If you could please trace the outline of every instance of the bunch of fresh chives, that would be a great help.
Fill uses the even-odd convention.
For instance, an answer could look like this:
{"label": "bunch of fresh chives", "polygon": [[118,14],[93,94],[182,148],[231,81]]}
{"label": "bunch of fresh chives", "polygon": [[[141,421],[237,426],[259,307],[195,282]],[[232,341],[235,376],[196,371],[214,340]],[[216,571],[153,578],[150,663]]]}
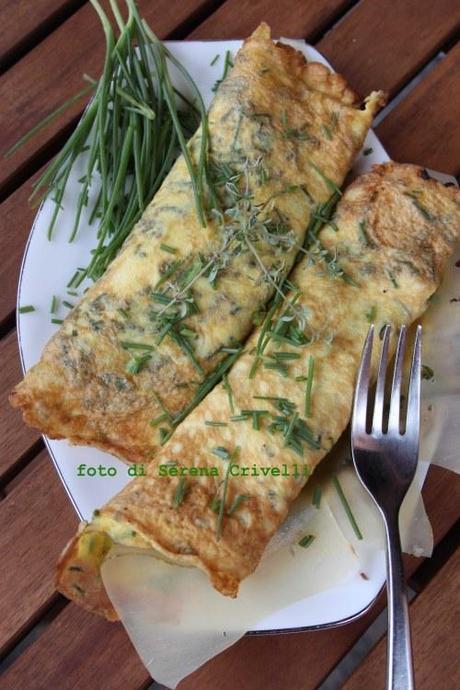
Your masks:
{"label": "bunch of fresh chives", "polygon": [[[79,181],[81,186],[70,241],[76,237],[84,207],[88,206],[89,192],[96,174],[100,177],[100,190],[90,212],[90,225],[98,218],[97,243],[87,267],[79,270],[71,286],[76,287],[87,277],[95,280],[103,274],[167,174],[179,152],[184,154],[190,176],[199,220],[203,226],[206,221],[205,191],[208,187],[207,164],[208,137],[205,107],[196,84],[182,65],[173,57],[140,16],[134,0],[126,0],[129,16],[124,20],[116,0],[109,1],[118,29],[114,29],[98,0],[90,0],[102,23],[106,41],[105,61],[102,76],[97,82],[85,76],[90,86],[77,94],[19,141],[8,153],[12,153],[39,130],[88,91],[93,91],[93,96],[75,130],[59,153],[34,185],[33,199],[51,198],[56,205],[48,229],[48,239],[52,237],[72,167],[79,155],[86,152],[85,172]],[[168,70],[167,59],[177,67],[190,87],[192,98],[188,99],[173,86]],[[186,141],[201,122],[202,130],[196,164],[192,159]]]}

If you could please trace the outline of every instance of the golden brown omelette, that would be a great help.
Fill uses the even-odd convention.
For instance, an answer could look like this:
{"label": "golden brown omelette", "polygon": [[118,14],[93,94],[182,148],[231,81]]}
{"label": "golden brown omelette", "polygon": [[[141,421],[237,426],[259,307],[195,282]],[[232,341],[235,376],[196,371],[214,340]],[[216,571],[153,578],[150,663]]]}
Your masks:
{"label": "golden brown omelette", "polygon": [[460,231],[460,191],[430,180],[419,167],[388,163],[357,179],[345,192],[330,223],[315,237],[311,237],[308,251],[289,277],[285,299],[275,299],[262,325],[254,332],[224,383],[219,385],[196,407],[149,466],[145,477],[136,478],[94,515],[91,524],[84,524],[63,553],[58,568],[58,590],[81,605],[110,619],[117,617],[103,588],[98,568],[114,543],[149,549],[176,564],[201,568],[208,574],[214,587],[224,594],[236,597],[240,581],[255,570],[266,546],[315,467],[337,441],[349,421],[354,384],[364,338],[372,321],[379,333],[386,323],[398,328],[419,318],[438,286]]}
{"label": "golden brown omelette", "polygon": [[[382,101],[382,93],[372,93],[361,109],[343,78],[319,64],[309,62],[291,47],[271,42],[269,26],[262,24],[238,52],[233,70],[220,85],[209,112],[209,168],[217,203],[211,207],[205,228],[197,219],[192,185],[184,159],[180,157],[106,274],[89,289],[45,348],[39,363],[30,369],[11,395],[12,404],[22,409],[25,422],[53,438],[66,438],[75,443],[97,446],[130,461],[147,462],[176,426],[216,383],[253,327],[253,322],[291,268],[313,214],[342,183]],[[201,134],[199,130],[190,143],[192,158],[200,146]]]}

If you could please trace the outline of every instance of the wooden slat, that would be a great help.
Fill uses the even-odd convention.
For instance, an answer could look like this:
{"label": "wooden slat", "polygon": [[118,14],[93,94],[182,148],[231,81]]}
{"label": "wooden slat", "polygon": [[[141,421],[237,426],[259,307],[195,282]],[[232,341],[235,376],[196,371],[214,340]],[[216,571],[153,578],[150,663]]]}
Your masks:
{"label": "wooden slat", "polygon": [[0,64],[2,65],[14,57],[15,53],[24,49],[35,37],[39,38],[47,29],[55,24],[62,17],[71,12],[82,4],[82,0],[34,0],[32,12],[30,0],[0,0],[0,25],[2,29],[0,33]]}
{"label": "wooden slat", "polygon": [[284,0],[276,3],[271,0],[229,0],[190,34],[189,39],[217,39],[246,38],[258,25],[262,21],[266,21],[272,28],[273,36],[311,37],[316,35],[340,13],[352,4],[352,0],[323,0],[319,2],[299,2],[295,0]]}
{"label": "wooden slat", "polygon": [[[458,594],[460,587],[460,551],[456,551],[447,563],[429,584],[425,590],[415,599],[410,608],[414,659],[415,681],[418,690],[432,690],[438,688],[444,690],[457,690],[460,686],[460,666],[458,662],[458,632],[460,625],[460,607],[458,601]],[[385,664],[386,640],[382,639],[345,685],[343,690],[360,690],[371,687],[375,690],[385,689]]]}
{"label": "wooden slat", "polygon": [[39,616],[40,612],[54,598],[54,566],[59,553],[75,531],[78,521],[74,510],[46,451],[42,451],[32,463],[24,477],[17,483],[0,503],[0,552],[2,556],[0,562],[0,652],[14,641],[26,626]]}
{"label": "wooden slat", "polygon": [[0,255],[2,259],[0,266],[0,328],[1,330],[15,309],[19,272],[26,243],[37,209],[31,208],[28,202],[31,191],[32,181],[37,178],[37,174],[20,187],[0,205]]}
{"label": "wooden slat", "polygon": [[[253,690],[278,690],[281,686],[293,690],[314,690],[358,639],[383,607],[385,600],[381,597],[378,605],[360,619],[342,628],[284,636],[246,637],[217,657],[213,659],[179,685],[179,690],[210,690],[214,687],[213,678],[219,678],[219,690],[232,690],[236,687],[249,687]],[[460,500],[460,477],[438,467],[431,467],[423,493],[427,511],[432,523],[436,544],[440,541],[457,519]],[[406,574],[413,573],[422,561],[413,557],[405,557]],[[282,663],[274,664],[273,659],[282,659]],[[374,687],[363,685],[362,688]]]}
{"label": "wooden slat", "polygon": [[[85,72],[97,78],[101,71],[105,44],[100,23],[95,12],[90,5],[86,4],[0,78],[0,91],[2,102],[0,128],[0,153],[4,152],[36,123],[40,121],[81,88],[83,84],[82,77]],[[27,168],[31,158],[43,152],[43,147],[63,132],[81,110],[84,104],[84,100],[71,107],[58,121],[51,124],[7,161],[3,161],[0,170],[0,189],[7,189]],[[166,36],[201,9],[209,4],[208,0],[184,0],[179,3],[172,3],[168,0],[139,0],[138,4],[140,11],[161,38]]]}
{"label": "wooden slat", "polygon": [[0,379],[0,437],[2,441],[2,452],[0,456],[0,481],[5,477],[23,456],[39,438],[39,434],[34,430],[24,425],[19,412],[10,407],[8,397],[13,387],[22,377],[19,361],[16,331],[12,331],[9,335],[0,341],[0,360],[2,364],[2,375]]}
{"label": "wooden slat", "polygon": [[151,681],[129,640],[120,624],[112,624],[91,615],[71,603],[58,616],[35,644],[28,648],[0,679],[0,688],[6,690],[28,688],[35,690],[81,690],[85,689],[112,690],[139,690],[149,685]]}
{"label": "wooden slat", "polygon": [[387,91],[391,98],[421,68],[460,27],[460,3],[456,0],[392,0],[391,5],[373,0],[362,0],[316,46],[331,62],[337,71],[344,74],[354,89],[362,96],[377,88]]}
{"label": "wooden slat", "polygon": [[460,44],[457,44],[427,75],[401,103],[385,118],[377,129],[377,133],[390,155],[397,160],[412,162],[458,176],[460,172],[460,91],[459,86],[460,64]]}

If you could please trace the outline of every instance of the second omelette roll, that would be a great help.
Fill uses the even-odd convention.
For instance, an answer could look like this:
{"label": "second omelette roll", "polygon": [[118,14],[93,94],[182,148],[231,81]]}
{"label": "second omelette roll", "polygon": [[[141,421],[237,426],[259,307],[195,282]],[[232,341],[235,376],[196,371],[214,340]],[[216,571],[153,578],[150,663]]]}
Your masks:
{"label": "second omelette roll", "polygon": [[[291,268],[311,219],[342,183],[363,142],[375,112],[383,100],[380,93],[371,94],[361,109],[343,78],[319,64],[307,62],[300,52],[271,40],[268,26],[261,25],[238,52],[233,69],[219,87],[209,112],[209,177],[216,194],[213,202],[210,195],[206,228],[199,224],[190,178],[184,158],[180,157],[107,273],[86,293],[45,348],[41,361],[26,374],[11,396],[12,404],[23,409],[25,421],[53,438],[100,447],[124,459],[146,463],[177,425],[212,386],[253,327],[253,322]],[[200,147],[201,135],[199,130],[189,146],[193,158]]]}
{"label": "second omelette roll", "polygon": [[[58,589],[84,607],[112,618],[116,616],[101,583],[99,568],[113,543],[144,548],[174,563],[202,568],[220,592],[235,597],[240,582],[255,569],[270,538],[286,517],[289,508],[313,470],[341,436],[350,416],[355,379],[365,338],[372,321],[378,334],[388,322],[395,330],[414,321],[423,313],[440,282],[460,229],[460,192],[455,188],[447,188],[428,178],[420,167],[388,163],[357,179],[344,193],[332,222],[325,226],[289,278],[287,297],[278,301],[249,341],[225,382],[217,386],[178,428],[175,435],[147,469],[147,475],[134,480],[97,512],[89,525],[82,524],[80,532],[67,547],[59,564]],[[378,348],[374,348],[373,370],[377,368]]]}

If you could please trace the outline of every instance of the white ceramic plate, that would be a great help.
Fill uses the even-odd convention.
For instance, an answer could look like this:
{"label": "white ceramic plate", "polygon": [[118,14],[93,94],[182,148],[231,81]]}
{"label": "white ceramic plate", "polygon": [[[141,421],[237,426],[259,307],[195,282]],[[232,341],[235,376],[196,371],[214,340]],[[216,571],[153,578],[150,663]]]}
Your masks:
{"label": "white ceramic plate", "polygon": [[[37,311],[18,315],[18,338],[22,366],[25,371],[38,361],[43,348],[58,326],[51,323],[50,304],[53,295],[71,302],[76,300],[66,294],[66,286],[77,267],[87,265],[90,250],[96,243],[95,228],[88,225],[88,216],[83,215],[77,240],[70,244],[68,238],[73,225],[74,211],[80,187],[77,181],[84,172],[83,161],[78,161],[71,175],[52,242],[47,241],[47,229],[55,204],[48,200],[42,205],[35,219],[25,251],[18,288],[18,306],[33,305]],[[366,582],[358,575],[344,585],[309,597],[272,615],[260,622],[255,632],[277,632],[338,625],[346,622],[362,614],[373,602],[385,581],[385,565],[382,551],[374,549],[368,553],[366,572],[369,578]],[[65,441],[50,440],[45,437],[45,441],[58,473],[76,510],[81,518],[89,520],[94,509],[99,507],[120,490],[130,479],[127,466],[113,456],[93,448],[71,446]],[[241,41],[217,41],[213,42],[167,42],[168,49],[185,65],[197,84],[208,106],[212,98],[212,87],[222,73],[225,50],[235,54],[241,45]],[[373,164],[390,160],[374,133],[370,130],[363,148],[373,150],[368,156],[359,155],[352,172],[354,176],[370,169]],[[82,463],[96,468],[100,465],[116,470],[115,476],[78,477],[76,468]],[[328,64],[316,50],[302,42],[285,40],[304,52],[308,58]],[[187,86],[176,72],[172,71],[174,79],[183,91],[187,93]],[[57,318],[63,318],[68,311],[61,305]],[[217,53],[222,57],[213,65],[210,64]]]}

